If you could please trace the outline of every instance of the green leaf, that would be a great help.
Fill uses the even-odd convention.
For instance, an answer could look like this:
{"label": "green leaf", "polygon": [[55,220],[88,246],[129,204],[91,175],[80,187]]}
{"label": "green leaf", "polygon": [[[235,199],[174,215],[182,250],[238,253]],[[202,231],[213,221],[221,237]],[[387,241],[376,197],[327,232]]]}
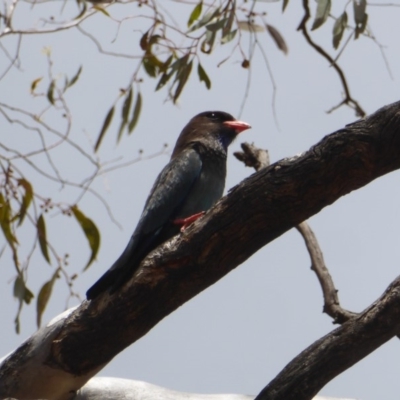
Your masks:
{"label": "green leaf", "polygon": [[[188,59],[188,55],[186,55],[181,58],[177,60],[171,65],[170,65],[173,59],[173,56],[170,56],[164,64],[163,70],[164,72],[161,77],[157,85],[155,90],[157,91],[160,89],[165,86],[165,85],[174,74],[179,69],[181,65],[185,64],[187,59]],[[166,71],[169,70],[168,72]]]}
{"label": "green leaf", "polygon": [[77,82],[82,71],[82,66],[80,66],[76,74],[72,77],[71,81],[68,82],[66,86],[66,89],[72,86]]}
{"label": "green leaf", "polygon": [[14,321],[15,325],[15,329],[18,334],[20,333],[20,321],[19,319],[22,309],[24,303],[29,304],[31,300],[34,296],[32,292],[28,289],[21,275],[19,274],[14,282],[13,295],[19,300],[19,305],[16,317]]}
{"label": "green leaf", "polygon": [[30,304],[30,302],[34,296],[34,295],[29,289],[20,275],[18,275],[14,283],[14,287],[13,291],[14,297],[15,297],[21,301],[25,302],[26,304]]}
{"label": "green leaf", "polygon": [[198,73],[200,81],[204,81],[205,84],[208,90],[209,89],[211,88],[211,82],[207,74],[199,62],[198,67]]}
{"label": "green leaf", "polygon": [[142,104],[142,97],[140,92],[139,91],[136,99],[135,106],[133,112],[131,122],[130,120],[128,128],[129,134],[133,131],[138,121],[140,115]]}
{"label": "green leaf", "polygon": [[195,24],[189,29],[188,33],[192,32],[202,27],[207,24],[215,18],[220,15],[220,11],[219,8],[214,9],[216,10],[212,10],[203,16],[203,18]]}
{"label": "green leaf", "polygon": [[11,224],[11,208],[9,203],[4,197],[2,193],[0,193],[0,225],[4,235],[11,248],[15,250],[15,246],[18,242],[12,231]]}
{"label": "green leaf", "polygon": [[139,43],[142,50],[145,51],[147,50],[148,46],[148,40],[149,32],[151,31],[147,31],[142,36]]}
{"label": "green leaf", "polygon": [[368,14],[366,13],[367,1],[365,0],[353,0],[354,17],[355,25],[356,23],[355,39],[357,39],[361,33],[363,33],[366,27],[368,19]]}
{"label": "green leaf", "polygon": [[95,153],[98,149],[105,134],[107,130],[108,129],[113,117],[115,109],[114,105],[109,111],[105,119],[99,135],[94,148]]}
{"label": "green leaf", "polygon": [[132,102],[133,92],[132,86],[126,96],[122,109],[121,117],[122,117],[121,123],[117,137],[117,143],[121,139],[123,131],[128,122],[129,114]]}
{"label": "green leaf", "polygon": [[262,32],[265,30],[264,27],[261,26],[252,22],[249,20],[241,20],[243,21],[238,21],[237,24],[238,28],[239,28],[244,31],[255,32]]}
{"label": "green leaf", "polygon": [[43,78],[44,77],[40,77],[38,78],[33,81],[32,81],[30,90],[31,90],[32,95],[33,94],[38,84],[40,83]]}
{"label": "green leaf", "polygon": [[347,14],[348,13],[344,12],[343,13],[335,22],[333,29],[333,46],[336,50],[338,48],[344,32],[347,26],[348,18]]}
{"label": "green leaf", "polygon": [[47,98],[49,102],[53,105],[54,105],[54,94],[55,84],[55,80],[53,79],[50,84],[47,93]]}
{"label": "green leaf", "polygon": [[180,95],[190,75],[192,68],[193,61],[190,61],[186,66],[182,68],[177,77],[178,84],[177,85],[175,92],[173,96],[173,101],[175,104]]}
{"label": "green leaf", "polygon": [[237,29],[236,29],[223,36],[221,40],[221,44],[225,44],[233,40],[236,35],[237,31]]}
{"label": "green leaf", "polygon": [[41,214],[38,219],[37,222],[36,226],[37,226],[38,239],[41,250],[42,253],[47,262],[50,264],[50,259],[48,251],[47,241],[46,230],[45,220],[44,219],[43,214]]}
{"label": "green leaf", "polygon": [[147,74],[151,77],[156,77],[157,75],[157,71],[156,66],[153,62],[153,60],[152,58],[144,57],[142,61],[144,68]]}
{"label": "green leaf", "polygon": [[82,9],[80,13],[73,19],[76,20],[77,20],[83,17],[85,14],[87,10],[87,2],[85,1],[83,1],[78,3],[82,4]]}
{"label": "green leaf", "polygon": [[171,63],[174,58],[174,57],[172,54],[165,62],[164,61],[160,67],[160,72],[166,72]]}
{"label": "green leaf", "polygon": [[37,299],[36,307],[37,315],[37,327],[39,328],[41,325],[41,319],[50,298],[55,281],[59,276],[59,269],[57,269],[50,280],[45,283],[44,283],[39,292]]}
{"label": "green leaf", "polygon": [[331,7],[331,0],[317,0],[317,7],[316,16],[313,24],[311,30],[314,30],[318,28],[324,24],[327,19],[328,18]]}
{"label": "green leaf", "polygon": [[160,78],[159,82],[158,82],[155,90],[157,91],[163,87],[165,86],[165,85],[169,80],[172,76],[174,72],[175,71],[170,71],[172,72],[162,74],[161,78]]}
{"label": "green leaf", "polygon": [[282,11],[283,12],[284,12],[289,2],[289,0],[283,0]]}
{"label": "green leaf", "polygon": [[187,25],[189,27],[200,17],[202,10],[202,1],[200,1],[195,7],[190,15]]}
{"label": "green leaf", "polygon": [[110,17],[110,14],[102,7],[98,5],[93,5],[93,9],[94,9],[104,14],[105,16]]}
{"label": "green leaf", "polygon": [[158,75],[159,69],[163,68],[165,64],[161,62],[158,58],[148,51],[147,51],[145,55],[143,56],[142,63],[144,67],[145,70],[150,77],[155,77]]}
{"label": "green leaf", "polygon": [[28,180],[21,178],[23,179],[18,179],[18,185],[23,187],[24,191],[24,194],[22,200],[18,218],[18,225],[21,225],[26,215],[27,210],[29,207],[32,201],[33,197],[33,191],[32,186],[29,181],[26,181]]}
{"label": "green leaf", "polygon": [[76,219],[80,225],[88,241],[91,250],[91,254],[90,258],[88,262],[84,268],[85,271],[96,258],[100,245],[100,234],[97,227],[92,220],[85,216],[77,207],[78,206],[73,206],[71,209]]}
{"label": "green leaf", "polygon": [[8,201],[4,197],[2,193],[0,193],[0,225],[7,242],[11,249],[13,258],[14,264],[19,273],[19,265],[17,249],[16,244],[18,244],[17,239],[12,230],[11,221],[12,220],[11,215],[11,207]]}
{"label": "green leaf", "polygon": [[210,31],[215,32],[216,32],[224,27],[228,20],[228,18],[224,18],[214,23],[208,24],[205,28]]}
{"label": "green leaf", "polygon": [[266,26],[268,32],[272,38],[279,49],[286,54],[288,53],[288,48],[284,39],[278,30],[271,25],[267,24]]}
{"label": "green leaf", "polygon": [[202,52],[206,54],[210,54],[212,50],[215,40],[216,36],[216,32],[211,31],[207,31],[206,34],[205,39],[202,43],[200,48]]}
{"label": "green leaf", "polygon": [[236,9],[235,2],[232,2],[231,4],[231,8],[229,11],[229,13],[226,24],[224,26],[222,32],[222,39],[223,39],[228,35],[231,33],[232,27],[234,20],[235,15],[236,13]]}

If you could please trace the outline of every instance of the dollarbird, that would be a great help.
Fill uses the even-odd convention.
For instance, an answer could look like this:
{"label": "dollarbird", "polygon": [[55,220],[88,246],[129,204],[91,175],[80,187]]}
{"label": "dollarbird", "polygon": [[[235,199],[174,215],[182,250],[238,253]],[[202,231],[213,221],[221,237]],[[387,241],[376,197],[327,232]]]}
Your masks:
{"label": "dollarbird", "polygon": [[231,114],[219,111],[207,111],[199,114],[192,118],[182,131],[176,143],[170,160],[158,176],[148,197],[136,229],[133,233],[127,246],[121,255],[104,275],[86,292],[87,300],[93,299],[104,292],[114,293],[130,279],[138,268],[141,261],[155,248],[184,229],[208,210],[222,196],[225,184],[226,172],[227,148],[240,132],[250,128],[249,124],[235,119]]}

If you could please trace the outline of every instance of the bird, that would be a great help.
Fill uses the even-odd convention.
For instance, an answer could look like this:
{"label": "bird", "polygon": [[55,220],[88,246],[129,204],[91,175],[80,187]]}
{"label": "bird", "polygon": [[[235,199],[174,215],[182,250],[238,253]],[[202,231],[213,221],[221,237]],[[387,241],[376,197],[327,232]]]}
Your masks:
{"label": "bird", "polygon": [[93,300],[102,293],[108,291],[111,295],[120,289],[135,273],[143,259],[154,249],[167,240],[183,231],[192,223],[199,218],[219,200],[223,193],[226,175],[227,149],[239,133],[252,127],[247,123],[236,119],[230,114],[220,111],[205,111],[192,118],[179,135],[169,162],[162,170],[158,176],[151,190],[138,223],[125,249],[120,256],[108,270],[86,292],[87,300]]}

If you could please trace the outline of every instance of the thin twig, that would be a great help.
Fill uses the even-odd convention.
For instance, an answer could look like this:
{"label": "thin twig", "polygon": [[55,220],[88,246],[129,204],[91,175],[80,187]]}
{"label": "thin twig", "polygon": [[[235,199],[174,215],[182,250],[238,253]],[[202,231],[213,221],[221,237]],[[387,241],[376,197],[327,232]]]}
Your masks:
{"label": "thin twig", "polygon": [[[322,290],[324,301],[323,311],[334,319],[334,323],[342,324],[358,314],[343,309],[340,305],[336,289],[328,269],[325,264],[322,252],[315,235],[306,221],[296,226],[296,228],[302,236],[304,240],[312,262],[311,268],[316,274]],[[243,162],[246,166],[254,168],[257,171],[266,167],[270,164],[268,151],[263,149],[258,148],[252,144],[246,143],[241,144],[243,152],[235,152],[234,155],[239,161]]]}

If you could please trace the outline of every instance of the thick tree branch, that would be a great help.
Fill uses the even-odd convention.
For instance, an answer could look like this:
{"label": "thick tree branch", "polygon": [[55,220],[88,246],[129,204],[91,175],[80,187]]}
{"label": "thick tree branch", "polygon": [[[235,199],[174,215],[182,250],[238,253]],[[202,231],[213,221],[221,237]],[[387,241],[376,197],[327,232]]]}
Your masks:
{"label": "thick tree branch", "polygon": [[[84,302],[66,318],[42,330],[40,342],[34,335],[0,365],[0,397],[63,399],[67,393],[73,393],[117,354],[144,335],[167,315],[249,258],[254,252],[341,197],[400,167],[400,102],[383,108],[366,119],[360,120],[328,136],[301,156],[283,160],[259,171],[239,184],[209,212],[185,231],[154,251],[143,261],[140,269],[124,289],[111,297],[106,294],[91,302]],[[379,320],[381,327],[369,335],[367,331],[376,319],[366,320],[364,314],[339,328],[354,341],[359,340],[367,346],[345,355],[347,361],[333,366],[338,373],[391,337],[398,329],[397,320],[391,319],[386,306],[396,300],[389,295],[391,301],[383,304],[385,321]],[[329,374],[320,367],[321,380],[313,382],[313,377],[296,380],[298,392],[312,385],[312,391],[319,390]],[[363,323],[361,328],[349,331],[347,327],[358,322]],[[286,399],[290,397],[274,397]]]}

